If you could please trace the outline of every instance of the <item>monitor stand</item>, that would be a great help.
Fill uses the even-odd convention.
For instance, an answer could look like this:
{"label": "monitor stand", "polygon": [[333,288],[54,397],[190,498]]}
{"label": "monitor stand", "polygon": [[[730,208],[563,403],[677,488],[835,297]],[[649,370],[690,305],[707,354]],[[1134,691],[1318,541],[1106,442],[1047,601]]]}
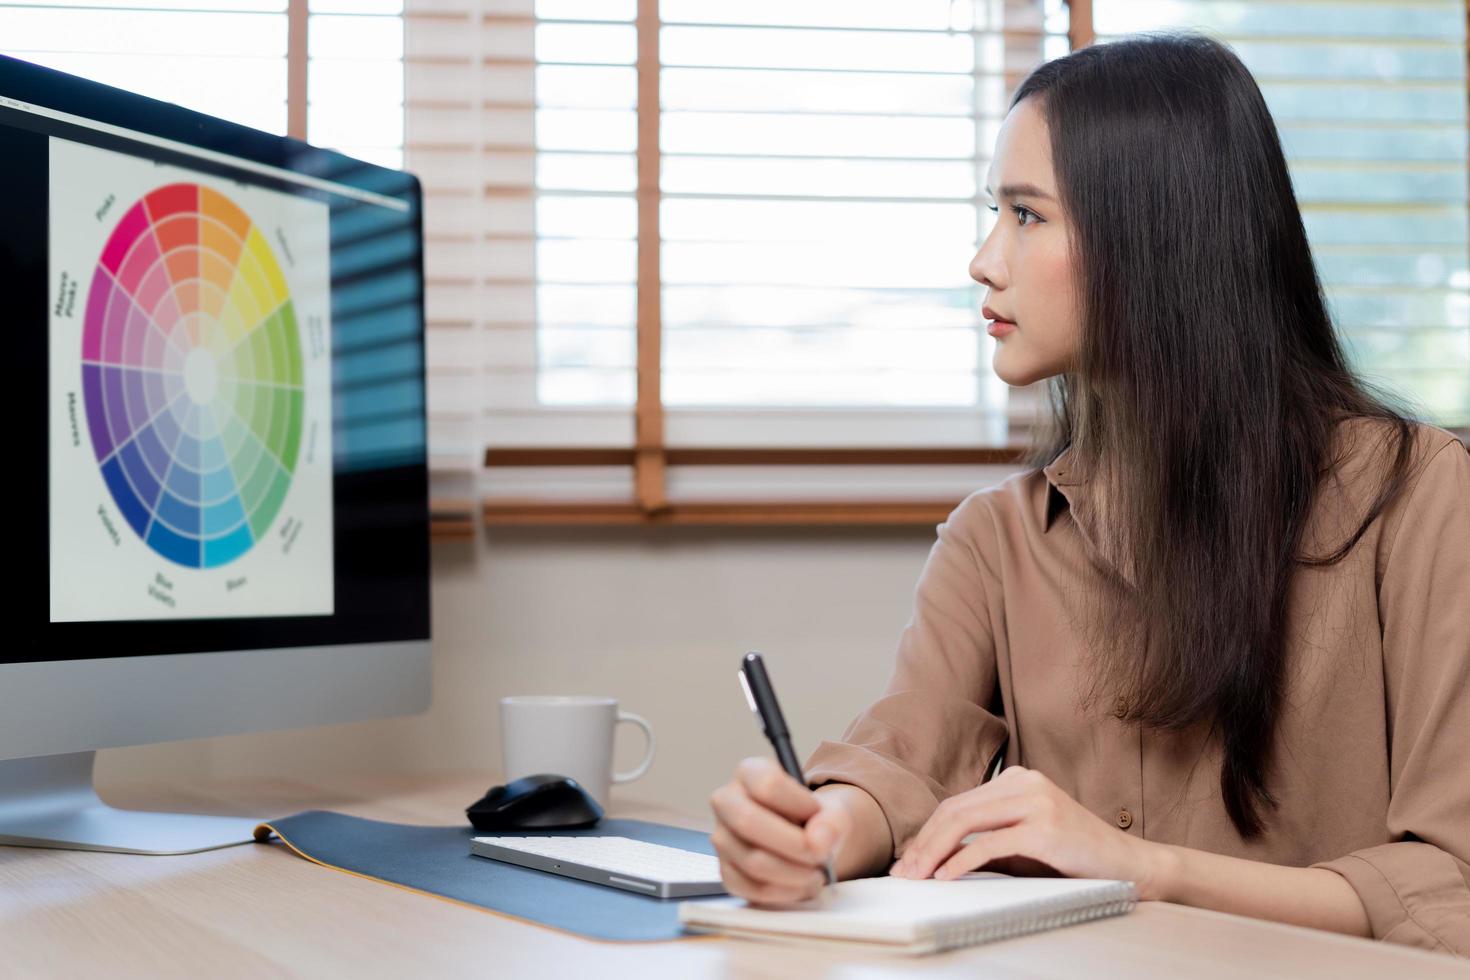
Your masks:
{"label": "monitor stand", "polygon": [[258,821],[247,818],[121,810],[105,805],[95,793],[92,782],[95,751],[0,761],[0,844],[23,846],[158,855],[192,853],[250,842]]}

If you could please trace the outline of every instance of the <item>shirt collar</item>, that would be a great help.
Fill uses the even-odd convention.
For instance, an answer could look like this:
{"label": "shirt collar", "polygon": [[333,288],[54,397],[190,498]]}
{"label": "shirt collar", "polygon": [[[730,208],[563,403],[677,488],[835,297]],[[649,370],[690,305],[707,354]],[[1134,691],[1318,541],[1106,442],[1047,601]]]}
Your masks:
{"label": "shirt collar", "polygon": [[1075,464],[1072,447],[1069,443],[1052,462],[1041,469],[1048,481],[1043,522],[1043,532],[1049,531],[1057,515],[1071,507],[1074,494],[1078,492],[1075,488],[1085,484],[1086,478]]}

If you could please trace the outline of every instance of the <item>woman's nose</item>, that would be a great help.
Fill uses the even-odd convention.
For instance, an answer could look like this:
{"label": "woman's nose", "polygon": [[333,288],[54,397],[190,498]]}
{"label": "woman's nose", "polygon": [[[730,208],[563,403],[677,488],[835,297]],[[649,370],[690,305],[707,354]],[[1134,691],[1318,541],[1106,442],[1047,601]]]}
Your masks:
{"label": "woman's nose", "polygon": [[1005,289],[1005,271],[992,236],[988,236],[969,264],[969,275],[976,282],[994,289]]}

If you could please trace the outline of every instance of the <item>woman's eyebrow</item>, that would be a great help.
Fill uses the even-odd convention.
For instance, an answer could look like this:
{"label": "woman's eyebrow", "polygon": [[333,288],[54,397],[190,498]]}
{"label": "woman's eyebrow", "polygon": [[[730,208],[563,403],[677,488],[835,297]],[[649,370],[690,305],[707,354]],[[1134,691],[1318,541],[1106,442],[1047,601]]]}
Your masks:
{"label": "woman's eyebrow", "polygon": [[[1039,198],[1047,200],[1054,200],[1053,196],[1035,185],[1027,183],[1004,185],[1000,188],[998,196],[1002,198],[1029,197]],[[984,189],[987,193],[992,193],[987,185]]]}

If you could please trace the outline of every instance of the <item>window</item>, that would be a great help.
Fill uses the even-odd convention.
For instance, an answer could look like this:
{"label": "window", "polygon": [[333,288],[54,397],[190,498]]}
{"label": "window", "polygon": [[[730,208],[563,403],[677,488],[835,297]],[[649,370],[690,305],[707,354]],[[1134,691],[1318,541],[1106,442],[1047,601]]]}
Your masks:
{"label": "window", "polygon": [[995,379],[968,261],[994,218],[979,201],[989,153],[1011,89],[1037,62],[1067,51],[1067,15],[1060,3],[972,0],[761,2],[455,2],[410,0],[407,12],[407,164],[425,180],[430,289],[431,439],[439,493],[471,501],[487,495],[492,518],[634,520],[672,512],[696,520],[701,506],[735,520],[730,500],[808,517],[825,506],[869,502],[876,519],[930,520],[1009,460],[1032,404]]}
{"label": "window", "polygon": [[[994,219],[977,201],[1016,74],[1043,60],[1048,41],[1037,5],[934,2],[805,3],[667,0],[660,5],[662,389],[669,445],[874,445],[874,426],[889,428],[880,441],[914,445],[1003,445],[1009,441],[1007,387],[988,370],[992,346],[979,314],[982,289],[968,277],[967,264]],[[1051,55],[1065,52],[1065,37],[1051,36]]]}
{"label": "window", "polygon": [[78,0],[42,3],[31,0],[10,0],[0,5],[0,52],[274,133],[292,135],[388,166],[402,167],[402,37],[401,0],[313,0],[308,8],[307,0]]}
{"label": "window", "polygon": [[1433,422],[1452,428],[1470,425],[1470,220],[1467,208],[1466,5],[1461,2],[1244,3],[1240,2],[1093,0],[1093,16],[1099,42],[1123,33],[1166,28],[1195,28],[1229,42],[1255,76],[1277,122],[1303,216],[1330,307],[1357,371],[1403,397]]}
{"label": "window", "polygon": [[21,3],[6,3],[0,43],[5,54],[206,112],[270,132],[285,133],[287,126],[287,54],[288,22],[286,0],[180,0],[142,5],[124,0],[66,3]]}
{"label": "window", "polygon": [[1040,392],[1008,389],[989,372],[990,345],[977,316],[982,294],[965,266],[993,220],[976,195],[1008,96],[1033,65],[1077,45],[1162,26],[1203,28],[1231,43],[1257,76],[1278,121],[1329,301],[1358,368],[1444,426],[1470,424],[1470,304],[1467,300],[1465,13],[1462,3],[1293,3],[974,0],[814,0],[796,5],[772,0],[410,0],[409,161],[438,192],[431,206],[431,410],[437,486],[493,521],[937,521],[968,490],[1010,473],[1011,447],[1025,443]]}
{"label": "window", "polygon": [[404,97],[402,0],[309,0],[306,139],[313,144],[330,147],[354,157],[396,169],[403,167]]}

